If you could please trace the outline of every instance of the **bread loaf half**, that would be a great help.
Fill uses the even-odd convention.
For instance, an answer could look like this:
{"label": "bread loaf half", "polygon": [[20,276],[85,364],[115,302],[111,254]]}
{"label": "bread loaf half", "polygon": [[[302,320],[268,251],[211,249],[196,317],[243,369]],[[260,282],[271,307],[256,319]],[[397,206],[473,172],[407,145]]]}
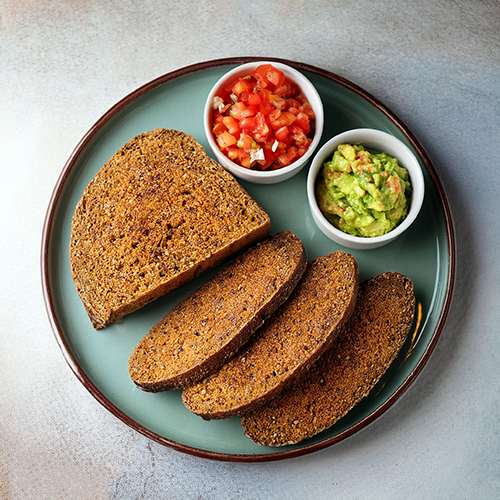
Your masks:
{"label": "bread loaf half", "polygon": [[183,402],[188,409],[205,419],[225,418],[242,414],[257,407],[274,397],[294,379],[304,372],[331,344],[337,333],[354,309],[358,285],[358,268],[353,256],[340,251],[316,259],[309,263],[303,277],[289,298],[241,350],[214,374],[183,390]]}
{"label": "bread loaf half", "polygon": [[355,311],[349,322],[332,347],[311,367],[309,371],[275,399],[257,410],[242,417],[242,424],[245,434],[259,444],[270,446],[280,446],[297,443],[313,436],[330,427],[348,412],[371,391],[394,360],[404,343],[410,330],[415,310],[415,300],[411,280],[398,273],[389,272],[376,276],[361,284]]}
{"label": "bread loaf half", "polygon": [[208,157],[202,147],[190,135],[174,130],[157,129],[135,137],[118,151],[99,171],[86,188],[76,207],[72,220],[70,250],[70,264],[74,283],[92,323],[96,329],[102,328],[192,279],[210,267],[217,265],[239,250],[269,235],[271,222],[265,212],[223,167]]}
{"label": "bread loaf half", "polygon": [[129,373],[133,381],[144,390],[154,392],[171,389],[178,389],[202,379],[216,370],[242,346],[274,311],[287,299],[306,269],[306,253],[301,241],[290,232],[282,232],[259,243],[240,255],[212,278],[171,310],[139,343],[129,360]]}

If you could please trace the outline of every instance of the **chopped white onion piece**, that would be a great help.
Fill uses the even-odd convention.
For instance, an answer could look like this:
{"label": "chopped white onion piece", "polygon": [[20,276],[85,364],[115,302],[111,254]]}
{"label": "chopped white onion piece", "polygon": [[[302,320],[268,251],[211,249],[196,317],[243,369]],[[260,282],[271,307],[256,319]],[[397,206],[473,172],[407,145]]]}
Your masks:
{"label": "chopped white onion piece", "polygon": [[275,140],[273,144],[271,149],[272,149],[273,152],[275,152],[279,144],[278,140]]}
{"label": "chopped white onion piece", "polygon": [[250,152],[250,156],[251,162],[253,162],[259,160],[265,160],[264,150],[261,148],[257,149],[251,149]]}
{"label": "chopped white onion piece", "polygon": [[221,97],[217,96],[216,95],[213,99],[212,107],[214,110],[218,110],[220,113],[224,107],[224,101]]}

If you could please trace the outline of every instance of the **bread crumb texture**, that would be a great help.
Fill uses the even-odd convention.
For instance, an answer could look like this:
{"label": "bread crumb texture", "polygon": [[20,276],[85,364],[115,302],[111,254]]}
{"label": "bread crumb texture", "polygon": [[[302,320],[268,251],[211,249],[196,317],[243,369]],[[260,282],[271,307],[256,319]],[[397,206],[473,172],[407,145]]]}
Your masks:
{"label": "bread crumb texture", "polygon": [[270,221],[268,216],[228,172],[206,155],[204,149],[189,135],[175,130],[157,129],[135,137],[119,150],[99,171],[86,188],[75,210],[72,221],[70,248],[70,260],[72,275],[78,292],[95,328],[101,328],[132,312],[192,279],[208,268],[216,265],[240,249],[269,235]]}
{"label": "bread crumb texture", "polygon": [[333,345],[311,368],[307,373],[276,398],[255,411],[243,416],[242,423],[245,434],[259,444],[270,446],[281,446],[298,443],[330,427],[347,413],[370,392],[397,356],[406,339],[412,324],[415,308],[415,301],[412,283],[409,278],[398,273],[388,272],[372,278],[361,284],[356,307],[353,315]]}
{"label": "bread crumb texture", "polygon": [[205,377],[217,369],[245,343],[263,323],[288,297],[305,271],[306,265],[306,253],[301,240],[290,232],[282,232],[257,244],[239,256],[207,282],[171,310],[139,343],[129,361],[129,373],[133,381],[143,389],[154,392],[162,390],[181,388]]}
{"label": "bread crumb texture", "polygon": [[259,406],[275,396],[313,363],[331,344],[340,328],[353,311],[358,287],[358,270],[356,262],[352,256],[340,251],[316,259],[310,262],[301,280],[289,298],[264,325],[236,356],[231,359],[212,375],[184,389],[183,402],[188,409],[206,419],[225,418],[242,414]]}

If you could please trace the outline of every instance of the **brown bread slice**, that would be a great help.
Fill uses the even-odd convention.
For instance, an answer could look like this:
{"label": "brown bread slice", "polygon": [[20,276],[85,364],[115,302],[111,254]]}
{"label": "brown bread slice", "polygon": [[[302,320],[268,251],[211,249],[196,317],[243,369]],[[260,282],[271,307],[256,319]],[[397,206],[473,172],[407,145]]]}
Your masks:
{"label": "brown bread slice", "polygon": [[281,232],[246,251],[170,311],[139,343],[129,361],[129,373],[133,381],[142,389],[153,392],[171,389],[178,389],[202,379],[215,371],[245,343],[263,323],[288,297],[305,271],[307,259],[305,250],[300,239],[290,232]]}
{"label": "brown bread slice", "polygon": [[70,262],[73,279],[84,306],[95,328],[102,328],[194,278],[209,268],[217,265],[239,250],[268,236],[270,232],[270,218],[264,211],[223,167],[207,156],[203,148],[190,135],[174,130],[157,129],[135,137],[120,149],[99,171],[86,188],[75,210],[72,221],[70,248]]}
{"label": "brown bread slice", "polygon": [[354,309],[358,285],[358,268],[353,256],[340,251],[316,259],[309,263],[304,275],[286,303],[272,316],[241,351],[212,375],[197,383],[184,389],[182,398],[187,408],[205,419],[225,418],[242,414],[259,406],[278,394],[288,384],[307,369],[331,344],[341,327]]}
{"label": "brown bread slice", "polygon": [[330,427],[353,408],[360,400],[367,396],[394,360],[405,342],[413,320],[415,305],[412,281],[400,273],[388,272],[369,279],[360,285],[356,308],[349,322],[332,347],[314,364],[306,374],[275,399],[257,410],[242,417],[242,424],[245,434],[260,445],[279,446],[298,443]]}

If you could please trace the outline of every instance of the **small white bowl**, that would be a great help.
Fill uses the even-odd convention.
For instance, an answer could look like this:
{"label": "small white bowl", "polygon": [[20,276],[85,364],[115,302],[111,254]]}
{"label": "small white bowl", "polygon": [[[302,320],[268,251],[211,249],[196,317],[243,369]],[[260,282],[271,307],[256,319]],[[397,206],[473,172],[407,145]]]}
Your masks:
{"label": "small white bowl", "polygon": [[[416,157],[404,143],[395,137],[385,132],[373,129],[353,129],[337,135],[324,144],[313,159],[307,178],[307,192],[309,204],[314,221],[322,232],[328,237],[337,243],[351,249],[373,249],[387,244],[395,239],[405,231],[415,220],[421,208],[424,197],[424,180],[421,167]],[[354,144],[362,144],[365,148],[387,153],[397,159],[400,166],[408,169],[412,192],[409,211],[405,219],[395,228],[385,235],[374,237],[363,237],[347,234],[333,226],[323,215],[318,206],[315,194],[315,185],[317,176],[325,161],[330,161],[339,144],[343,143]]]}
{"label": "small white bowl", "polygon": [[[207,140],[217,159],[227,170],[237,177],[253,183],[264,184],[271,184],[283,181],[297,174],[311,157],[319,144],[323,130],[324,122],[324,113],[322,101],[315,87],[302,73],[287,65],[272,61],[258,61],[241,65],[230,71],[220,78],[209,93],[204,110],[204,126]],[[212,133],[213,99],[217,94],[224,83],[237,77],[249,74],[256,68],[263,64],[271,64],[282,71],[286,77],[298,85],[311,105],[315,115],[315,130],[312,142],[308,150],[301,158],[289,165],[279,169],[267,171],[252,170],[243,167],[230,160],[219,148]]]}

